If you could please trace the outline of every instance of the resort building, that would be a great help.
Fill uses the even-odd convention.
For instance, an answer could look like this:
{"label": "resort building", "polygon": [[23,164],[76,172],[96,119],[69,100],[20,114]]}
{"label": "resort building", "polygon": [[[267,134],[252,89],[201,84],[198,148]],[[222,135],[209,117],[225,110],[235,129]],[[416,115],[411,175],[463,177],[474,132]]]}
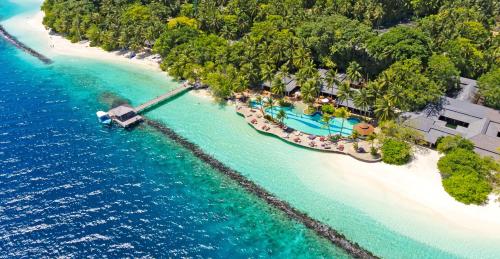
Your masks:
{"label": "resort building", "polygon": [[405,124],[423,133],[425,141],[434,146],[439,138],[452,135],[459,135],[473,142],[475,146],[475,151],[479,154],[492,157],[496,159],[500,159],[500,152],[498,149],[500,146],[500,111],[472,103],[476,98],[477,86],[476,81],[471,79],[461,78],[462,91],[455,98],[443,97],[441,102],[436,105],[431,105],[422,111],[402,114],[401,118],[403,118]]}
{"label": "resort building", "polygon": [[[285,86],[285,93],[287,96],[289,95],[297,89],[298,89],[298,84],[295,76],[293,75],[289,76],[287,76],[282,78],[282,81]],[[265,89],[271,90],[271,82],[267,81],[262,84],[262,88]]]}
{"label": "resort building", "polygon": [[[326,76],[327,70],[323,69],[319,69],[321,84],[320,93],[323,95],[330,96],[337,99],[339,88],[340,87],[336,84],[329,86],[326,80]],[[371,109],[366,110],[356,106],[351,98],[345,101],[337,102],[336,105],[348,108],[351,111],[358,114],[364,114],[371,115]],[[343,82],[347,78],[346,74],[338,73],[336,76],[338,82]],[[356,89],[352,89],[353,91],[357,91]]]}
{"label": "resort building", "polygon": [[125,106],[126,105],[122,105],[115,108],[111,109],[108,113],[110,117],[122,127],[126,128],[131,126],[141,121],[142,121],[142,117],[137,114],[136,110],[131,107]]}
{"label": "resort building", "polygon": [[477,99],[477,94],[478,90],[477,81],[472,79],[461,77],[460,80],[461,91],[454,97],[455,99],[472,103],[476,103]]}

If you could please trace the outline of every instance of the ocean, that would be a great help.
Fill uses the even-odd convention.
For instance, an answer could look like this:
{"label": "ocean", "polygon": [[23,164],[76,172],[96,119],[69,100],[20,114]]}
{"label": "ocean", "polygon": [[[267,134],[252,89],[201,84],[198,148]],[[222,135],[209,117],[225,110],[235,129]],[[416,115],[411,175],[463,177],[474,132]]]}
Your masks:
{"label": "ocean", "polygon": [[[101,127],[95,115],[96,110],[106,110],[119,103],[140,104],[179,85],[164,74],[124,64],[54,55],[54,64],[47,66],[0,40],[0,251],[0,257],[204,257],[344,258],[348,255],[298,222],[291,220],[216,171],[170,139],[144,124],[132,130]],[[326,156],[291,146],[276,139],[259,134],[245,123],[235,112],[234,107],[217,103],[195,91],[181,96],[144,115],[167,126],[199,146],[206,152],[295,207],[324,222],[375,254],[387,258],[499,258],[498,239],[479,238],[455,231],[446,225],[434,222],[432,217],[422,217],[386,196],[364,192],[362,186],[354,186],[333,170],[318,166]],[[20,12],[37,10],[36,5],[21,6],[2,1],[0,5],[0,18],[9,18]],[[31,46],[40,50],[46,50],[35,36],[10,31]],[[333,185],[324,185],[325,176],[335,180]]]}

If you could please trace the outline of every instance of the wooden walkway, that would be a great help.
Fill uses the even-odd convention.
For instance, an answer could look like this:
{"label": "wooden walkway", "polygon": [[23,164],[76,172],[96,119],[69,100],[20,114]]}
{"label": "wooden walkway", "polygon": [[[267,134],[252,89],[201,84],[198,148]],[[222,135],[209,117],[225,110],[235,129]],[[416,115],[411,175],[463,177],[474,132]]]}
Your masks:
{"label": "wooden walkway", "polygon": [[186,91],[190,90],[194,87],[188,84],[183,84],[183,85],[166,93],[151,100],[145,103],[134,108],[126,105],[122,105],[111,109],[108,113],[112,119],[122,127],[127,128],[136,124],[144,120],[139,114],[148,110],[164,102],[170,98],[174,97]]}
{"label": "wooden walkway", "polygon": [[191,88],[194,87],[188,84],[183,84],[183,85],[175,89],[145,103],[141,105],[134,108],[134,109],[136,113],[140,113],[149,109],[165,101],[170,98],[175,96],[187,90],[193,89]]}

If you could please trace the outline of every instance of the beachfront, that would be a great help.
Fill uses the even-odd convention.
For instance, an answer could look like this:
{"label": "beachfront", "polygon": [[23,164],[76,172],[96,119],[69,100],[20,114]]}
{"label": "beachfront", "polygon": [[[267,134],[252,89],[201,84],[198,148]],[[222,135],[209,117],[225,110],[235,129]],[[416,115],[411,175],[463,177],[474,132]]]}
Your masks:
{"label": "beachfront", "polygon": [[[360,161],[373,163],[381,160],[380,156],[373,156],[366,150],[370,150],[370,144],[365,141],[354,140],[345,138],[334,142],[327,137],[323,136],[318,136],[287,128],[282,125],[270,121],[265,118],[265,114],[262,114],[260,110],[249,107],[242,103],[236,104],[236,112],[245,118],[248,124],[258,131],[267,134],[273,135],[281,139],[290,144],[322,152],[342,154],[348,155]],[[358,147],[357,151],[354,147],[354,142],[357,141]],[[364,150],[361,152],[358,150]]]}
{"label": "beachfront", "polygon": [[[422,215],[429,217],[436,222],[450,224],[456,229],[468,229],[470,234],[496,235],[499,221],[498,205],[491,204],[486,207],[474,206],[468,206],[458,203],[449,197],[442,188],[435,165],[439,156],[434,150],[418,154],[414,161],[407,166],[399,167],[382,164],[365,164],[343,155],[327,154],[312,154],[306,158],[314,157],[314,163],[309,164],[319,173],[315,174],[319,180],[310,179],[298,172],[294,172],[312,192],[319,196],[335,196],[333,190],[329,190],[326,186],[335,186],[336,182],[343,178],[353,190],[364,189],[365,198],[370,201],[370,195],[384,206],[388,203],[394,203],[400,205],[402,210],[416,211],[415,217]],[[91,57],[97,53],[101,60],[104,56],[119,62],[131,62],[112,54],[103,54],[96,48],[84,47],[72,44],[65,40],[61,39],[67,45],[80,50],[74,52],[83,53],[80,55]],[[210,152],[215,152],[219,146],[215,142],[223,140],[204,132],[201,136],[209,141],[208,148],[214,147]],[[272,141],[267,147],[275,145],[288,150],[297,148],[283,146]],[[178,123],[173,127],[185,132],[189,130]],[[54,50],[71,55],[71,51],[66,52],[58,48],[58,44],[54,43]],[[229,122],[238,123],[230,118],[223,118],[229,121],[217,121],[229,125]],[[390,226],[391,222],[378,218],[382,224]],[[366,206],[366,214],[377,215]],[[176,118],[181,119],[170,113],[170,124]],[[264,136],[256,141],[266,142],[268,137]],[[223,115],[214,112],[214,116]],[[160,108],[158,112],[166,112]],[[251,163],[259,162],[252,159]],[[223,132],[231,134],[230,130]],[[405,234],[411,236],[411,232]],[[241,120],[238,116],[237,120]]]}

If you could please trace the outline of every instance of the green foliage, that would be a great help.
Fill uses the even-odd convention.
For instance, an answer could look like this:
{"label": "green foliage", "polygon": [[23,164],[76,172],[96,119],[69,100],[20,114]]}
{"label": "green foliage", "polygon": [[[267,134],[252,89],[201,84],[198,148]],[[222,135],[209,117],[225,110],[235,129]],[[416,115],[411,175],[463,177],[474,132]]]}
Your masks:
{"label": "green foliage", "polygon": [[457,135],[458,136],[448,136],[438,139],[437,144],[437,149],[440,153],[444,153],[446,154],[453,151],[458,148],[472,151],[474,147],[474,145],[472,142]]}
{"label": "green foliage", "polygon": [[500,67],[495,69],[494,69],[480,77],[478,81],[479,93],[484,100],[484,104],[488,106],[496,109],[500,109]]}
{"label": "green foliage", "polygon": [[393,138],[389,138],[384,140],[381,150],[382,154],[382,159],[386,164],[402,165],[407,163],[410,161],[412,154],[411,146],[407,143]]}
{"label": "green foliage", "polygon": [[[280,0],[272,1],[256,0],[198,1],[196,6],[191,1],[171,0],[105,0],[101,1],[81,0],[45,0],[42,8],[45,13],[44,24],[74,42],[89,39],[92,46],[99,46],[106,50],[154,51],[162,56],[161,67],[177,79],[217,82],[215,92],[221,95],[251,87],[259,88],[264,80],[272,82],[277,72],[281,76],[296,75],[307,101],[311,102],[318,94],[319,86],[318,68],[329,68],[328,85],[339,84],[332,75],[336,69],[347,74],[350,83],[373,79],[359,95],[343,90],[344,95],[354,99],[359,107],[374,106],[379,119],[392,119],[402,111],[420,109],[444,92],[452,92],[456,86],[457,68],[462,76],[475,77],[500,65],[500,39],[490,33],[500,9],[496,1],[456,0],[357,0]],[[224,82],[229,69],[238,75],[229,81],[235,86],[228,87]],[[388,26],[400,23],[406,23],[382,31],[376,30],[380,26]],[[276,83],[275,94],[282,96],[282,87]],[[484,94],[487,104],[494,94]],[[221,72],[225,74],[218,78],[212,74]]]}
{"label": "green foliage", "polygon": [[[379,84],[384,86],[377,90],[379,95],[384,96],[376,105],[376,109],[387,112],[388,109],[394,110],[396,108],[402,111],[415,110],[422,108],[429,103],[436,101],[442,96],[443,92],[438,85],[423,73],[421,61],[417,59],[410,59],[396,62],[380,75],[377,80]],[[389,115],[388,119],[392,118]]]}
{"label": "green foliage", "polygon": [[333,105],[331,104],[327,104],[322,106],[322,112],[326,114],[333,115],[335,113],[335,109]]}
{"label": "green foliage", "polygon": [[164,57],[168,55],[171,49],[175,47],[183,44],[188,42],[192,39],[198,37],[200,33],[198,30],[188,26],[178,26],[177,28],[169,29],[165,30],[156,41],[153,48],[154,52],[159,54]]}
{"label": "green foliage", "polygon": [[442,180],[443,186],[446,192],[447,192],[458,201],[467,204],[482,204],[486,202],[488,196],[491,192],[492,188],[488,181],[478,175],[469,169],[465,169],[458,172],[449,177]]}
{"label": "green foliage", "polygon": [[460,72],[455,66],[451,59],[448,56],[435,54],[429,59],[427,71],[427,76],[437,84],[443,92],[451,93],[460,89]]}
{"label": "green foliage", "polygon": [[403,125],[394,121],[384,121],[380,126],[381,132],[378,137],[383,143],[385,139],[390,139],[390,138],[405,142],[411,145],[421,144],[424,138],[421,132],[414,129],[405,125]]}
{"label": "green foliage", "polygon": [[487,160],[483,159],[473,151],[459,148],[458,148],[443,156],[438,162],[438,167],[443,178],[443,186],[448,193],[457,200],[466,204],[482,204],[487,201],[487,196],[492,190],[491,184],[488,182],[488,178],[492,169],[492,164]]}
{"label": "green foliage", "polygon": [[390,63],[407,59],[418,59],[426,61],[431,54],[431,49],[430,45],[431,39],[418,29],[406,26],[398,26],[393,28],[386,33],[374,38],[369,42],[368,47],[370,54],[378,60]]}
{"label": "green foliage", "polygon": [[342,16],[336,15],[332,16],[322,16],[302,23],[297,29],[297,36],[305,41],[308,48],[312,50],[313,56],[318,63],[324,57],[333,57],[340,68],[347,68],[349,62],[358,54],[362,54],[367,40],[375,36],[370,27]]}

